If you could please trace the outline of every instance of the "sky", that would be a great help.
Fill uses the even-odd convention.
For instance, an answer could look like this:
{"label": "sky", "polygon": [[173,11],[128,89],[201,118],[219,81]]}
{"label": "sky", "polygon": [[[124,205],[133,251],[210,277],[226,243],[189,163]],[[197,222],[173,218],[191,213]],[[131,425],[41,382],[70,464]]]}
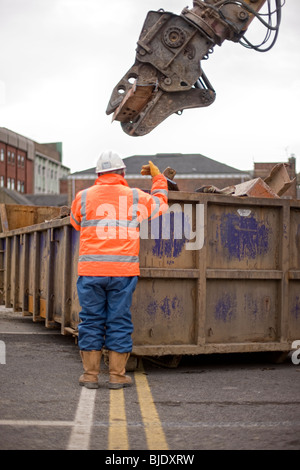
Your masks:
{"label": "sky", "polygon": [[[236,43],[225,41],[221,47],[216,46],[208,61],[202,62],[203,69],[216,91],[216,101],[207,108],[185,109],[181,116],[173,114],[146,136],[132,137],[123,132],[119,122],[113,121],[105,112],[113,89],[134,62],[136,44],[148,11],[162,9],[178,14],[187,6],[192,9],[192,1],[171,0],[31,0],[0,0],[0,125],[40,143],[63,142],[63,163],[74,172],[93,167],[102,150],[113,149],[124,158],[136,154],[149,155],[159,153],[198,153],[241,170],[252,170],[255,162],[286,162],[291,155],[296,157],[297,173],[300,169],[299,99],[300,95],[300,0],[287,0],[282,9],[282,19],[277,43],[270,51],[262,53],[247,49]],[[255,19],[251,24],[246,35],[253,43],[260,43],[265,33]]]}

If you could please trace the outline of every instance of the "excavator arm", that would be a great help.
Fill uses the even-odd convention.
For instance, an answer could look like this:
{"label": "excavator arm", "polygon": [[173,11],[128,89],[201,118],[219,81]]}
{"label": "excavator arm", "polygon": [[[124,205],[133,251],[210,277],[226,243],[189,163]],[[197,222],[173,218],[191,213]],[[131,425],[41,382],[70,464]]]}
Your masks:
{"label": "excavator arm", "polygon": [[[251,47],[257,50],[269,50],[271,46],[264,49],[252,45],[243,37],[252,20],[256,17],[267,27],[268,33],[274,32],[273,46],[277,38],[281,15],[281,0],[275,0],[275,8],[272,12],[271,0],[194,0],[191,10],[187,7],[178,15],[161,10],[148,12],[137,45],[135,63],[114,88],[106,111],[108,115],[113,113],[113,120],[120,121],[124,132],[132,136],[141,136],[149,133],[164,120],[173,113],[181,114],[184,109],[208,106],[214,102],[216,94],[214,89],[203,71],[201,61],[206,60],[216,44],[220,47],[225,40],[240,42],[246,47]],[[268,7],[268,22],[258,13],[266,2]],[[277,22],[273,27],[271,17],[276,14]]]}

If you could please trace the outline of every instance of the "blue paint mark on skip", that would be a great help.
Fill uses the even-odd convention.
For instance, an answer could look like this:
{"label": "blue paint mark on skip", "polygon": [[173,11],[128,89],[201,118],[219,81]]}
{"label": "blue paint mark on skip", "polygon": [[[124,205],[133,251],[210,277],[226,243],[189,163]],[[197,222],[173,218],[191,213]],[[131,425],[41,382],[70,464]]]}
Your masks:
{"label": "blue paint mark on skip", "polygon": [[176,295],[174,297],[170,298],[167,296],[162,299],[159,303],[155,300],[150,302],[147,307],[146,311],[149,316],[154,316],[158,313],[166,318],[170,318],[175,315],[183,315],[183,309],[180,301]]}
{"label": "blue paint mark on skip", "polygon": [[153,255],[162,258],[164,255],[168,258],[177,258],[180,254],[184,246],[185,242],[185,240],[180,240],[172,239],[168,240],[159,239],[155,240],[154,246],[152,250]]}
{"label": "blue paint mark on skip", "polygon": [[298,296],[296,296],[295,300],[295,304],[291,311],[292,315],[294,316],[297,321],[299,316],[300,319],[300,297]]}
{"label": "blue paint mark on skip", "polygon": [[152,254],[157,257],[161,258],[165,256],[165,257],[169,259],[169,264],[174,264],[174,258],[179,257],[186,243],[186,239],[184,233],[184,226],[186,231],[188,230],[187,225],[189,223],[184,217],[184,213],[177,214],[171,213],[169,220],[165,218],[164,223],[165,223],[164,230],[168,236],[165,240],[162,236],[162,226],[160,229],[159,237],[155,238],[154,245],[152,249]]}
{"label": "blue paint mark on skip", "polygon": [[157,310],[158,306],[157,302],[155,300],[149,303],[147,307],[147,311],[148,315],[153,316],[155,315]]}
{"label": "blue paint mark on skip", "polygon": [[216,305],[214,314],[216,320],[220,320],[224,322],[230,321],[236,314],[236,305],[237,307],[236,299],[235,295],[232,295],[228,293],[224,293],[220,299],[218,301]]}
{"label": "blue paint mark on skip", "polygon": [[269,242],[269,229],[263,224],[257,221],[254,216],[248,217],[240,216],[236,214],[230,213],[222,215],[220,227],[221,231],[221,240],[222,244],[228,251],[229,256],[241,260],[245,258],[251,258],[253,259],[260,255],[267,253]]}
{"label": "blue paint mark on skip", "polygon": [[167,297],[165,297],[162,302],[160,306],[160,308],[162,312],[165,317],[169,317],[171,316],[171,312],[170,299]]}

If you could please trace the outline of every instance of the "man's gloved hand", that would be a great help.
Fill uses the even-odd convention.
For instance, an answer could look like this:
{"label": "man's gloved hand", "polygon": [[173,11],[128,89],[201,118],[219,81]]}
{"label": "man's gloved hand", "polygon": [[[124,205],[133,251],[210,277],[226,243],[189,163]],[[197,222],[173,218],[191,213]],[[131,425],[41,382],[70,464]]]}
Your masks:
{"label": "man's gloved hand", "polygon": [[150,175],[153,177],[158,175],[159,173],[160,175],[160,171],[157,166],[156,166],[151,162],[150,160],[148,165],[143,165],[141,170],[141,174],[144,175]]}

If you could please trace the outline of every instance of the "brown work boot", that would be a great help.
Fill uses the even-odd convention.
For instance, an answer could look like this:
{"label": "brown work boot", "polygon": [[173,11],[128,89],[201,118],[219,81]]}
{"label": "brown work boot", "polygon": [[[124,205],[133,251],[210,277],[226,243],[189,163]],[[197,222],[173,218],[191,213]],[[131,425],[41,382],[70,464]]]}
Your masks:
{"label": "brown work boot", "polygon": [[109,351],[109,389],[119,389],[125,387],[131,386],[132,382],[131,378],[125,374],[126,370],[126,364],[129,357],[131,353],[121,353],[113,351]]}
{"label": "brown work boot", "polygon": [[93,351],[80,351],[82,361],[84,370],[84,374],[80,376],[79,380],[79,384],[86,387],[90,389],[95,389],[99,387],[98,382],[98,375],[100,372],[100,363],[102,351],[91,350]]}

